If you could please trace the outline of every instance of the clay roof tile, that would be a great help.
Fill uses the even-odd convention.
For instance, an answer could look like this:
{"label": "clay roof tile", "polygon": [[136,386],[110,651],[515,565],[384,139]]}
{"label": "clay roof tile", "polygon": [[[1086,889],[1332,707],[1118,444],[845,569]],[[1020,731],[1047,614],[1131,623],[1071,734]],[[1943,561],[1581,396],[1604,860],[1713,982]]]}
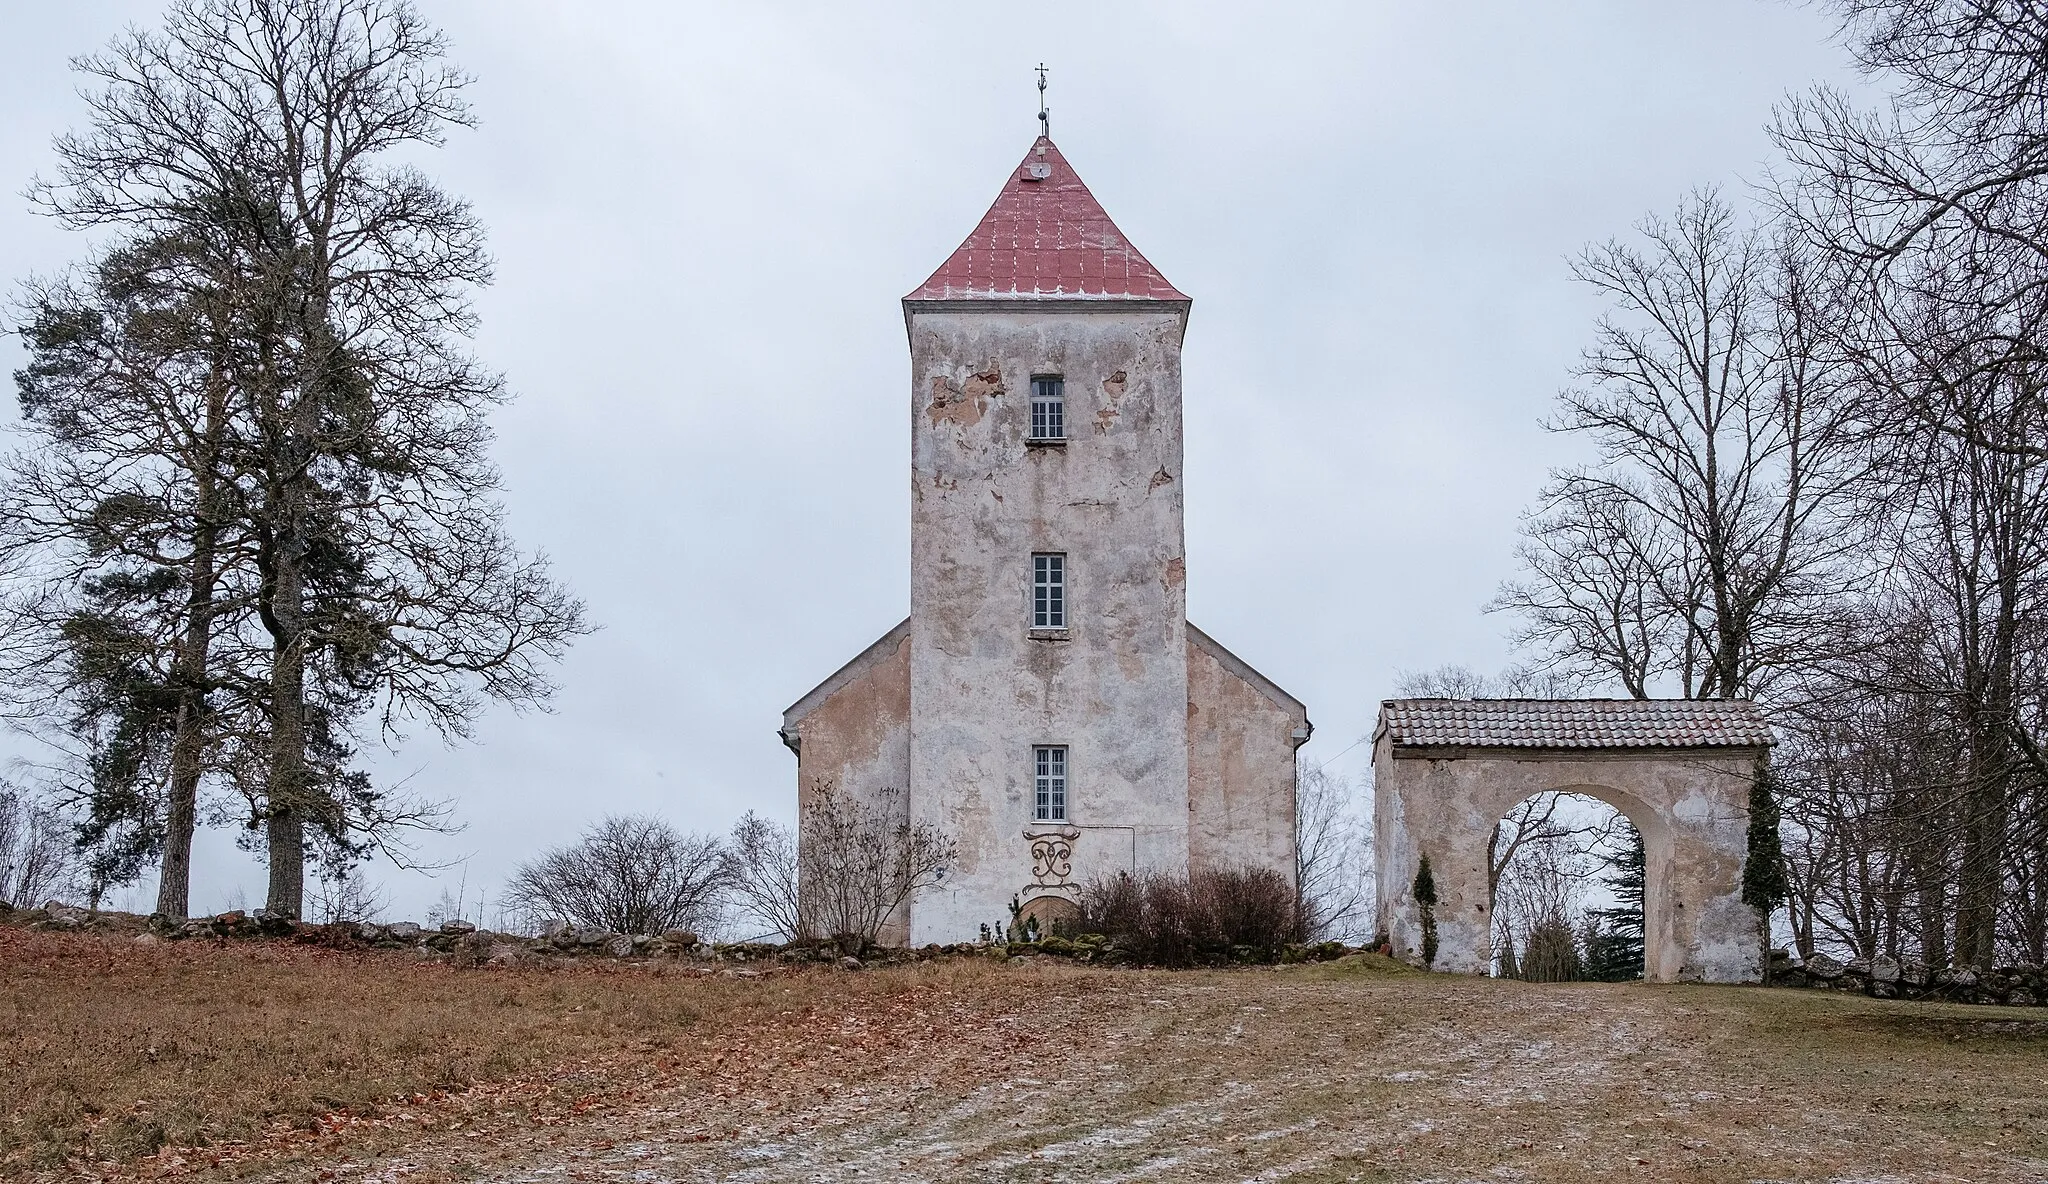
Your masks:
{"label": "clay roof tile", "polygon": [[1395,747],[1646,748],[1759,747],[1774,744],[1767,717],[1754,702],[1743,700],[1662,700],[1403,699],[1382,701],[1379,729]]}

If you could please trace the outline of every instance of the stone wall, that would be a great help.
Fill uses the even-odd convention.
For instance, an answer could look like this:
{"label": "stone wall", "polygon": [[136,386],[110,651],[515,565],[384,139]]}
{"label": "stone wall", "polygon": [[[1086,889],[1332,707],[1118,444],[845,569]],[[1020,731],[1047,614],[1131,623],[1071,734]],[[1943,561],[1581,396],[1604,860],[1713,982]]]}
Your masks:
{"label": "stone wall", "polygon": [[[868,945],[853,950],[831,940],[773,943],[711,943],[688,931],[673,930],[657,935],[623,933],[551,922],[539,936],[490,932],[459,920],[428,928],[413,922],[317,924],[237,911],[179,922],[156,916],[94,912],[52,901],[41,909],[13,910],[0,903],[0,923],[47,930],[89,932],[149,945],[167,942],[275,941],[373,953],[379,951],[462,967],[524,966],[550,969],[588,960],[650,965],[678,965],[696,973],[751,977],[771,968],[821,965],[850,970],[951,958],[985,958],[1021,962],[1040,957],[1102,965],[1130,965],[1132,958],[1101,934],[1043,938],[1036,941],[986,940],[907,947]],[[1329,942],[1287,945],[1266,956],[1248,947],[1235,947],[1216,965],[1317,962],[1369,953],[1363,948]]]}
{"label": "stone wall", "polygon": [[[0,907],[0,921],[38,929],[100,933],[112,937],[128,936],[138,943],[221,941],[285,941],[331,948],[408,953],[420,959],[464,966],[499,965],[554,965],[574,960],[685,961],[705,965],[774,962],[862,963],[831,942],[793,943],[787,946],[746,943],[724,944],[704,941],[695,933],[676,929],[659,934],[631,934],[551,922],[538,936],[487,931],[463,920],[428,927],[411,921],[314,923],[274,916],[262,910],[229,912],[184,921],[89,910],[52,901],[38,910],[10,910]],[[870,960],[907,961],[916,955],[904,950],[872,947],[858,952]]]}
{"label": "stone wall", "polygon": [[[852,969],[953,957],[1031,958],[1041,956],[1115,965],[1124,960],[1097,935],[1035,942],[961,942],[915,948],[874,946],[851,952],[829,941],[787,944],[709,942],[679,929],[652,936],[551,924],[538,936],[494,933],[459,920],[432,927],[411,922],[316,924],[238,911],[178,922],[159,917],[94,912],[52,901],[39,909],[11,910],[0,904],[0,922],[58,931],[98,932],[143,943],[219,940],[272,940],[395,953],[461,966],[557,966],[583,960],[686,963],[701,972],[750,975],[765,967],[813,964]],[[1771,986],[1841,991],[1882,998],[2016,1006],[2048,1006],[2048,967],[2008,966],[1984,973],[1962,968],[1931,969],[1913,961],[1886,958],[1839,960],[1820,954],[1800,965],[1773,951]],[[1366,953],[1368,948],[1332,943],[1284,946],[1278,957],[1284,963],[1324,961]]]}
{"label": "stone wall", "polygon": [[1901,999],[2018,1006],[2048,1006],[2048,968],[2022,965],[2006,966],[1983,972],[1968,968],[1931,968],[1920,962],[1883,957],[1857,958],[1844,962],[1822,953],[1795,965],[1783,951],[1774,951],[1769,979],[1771,986],[1843,991],[1884,999]]}
{"label": "stone wall", "polygon": [[1756,750],[1657,751],[1542,750],[1396,750],[1382,733],[1375,746],[1378,925],[1398,958],[1420,964],[1421,912],[1411,889],[1422,855],[1428,853],[1437,890],[1438,971],[1487,974],[1492,960],[1487,863],[1489,839],[1500,819],[1518,803],[1543,792],[1575,793],[1604,801],[1625,815],[1643,837],[1648,864],[1645,900],[1647,974],[1651,981],[1757,982],[1760,975],[1756,914],[1740,900],[1740,873],[1746,849],[1747,797]]}

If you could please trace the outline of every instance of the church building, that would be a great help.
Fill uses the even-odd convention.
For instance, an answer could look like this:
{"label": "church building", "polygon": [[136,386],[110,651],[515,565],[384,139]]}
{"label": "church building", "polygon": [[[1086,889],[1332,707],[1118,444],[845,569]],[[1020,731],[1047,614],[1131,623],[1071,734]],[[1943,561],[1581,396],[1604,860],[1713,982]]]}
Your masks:
{"label": "church building", "polygon": [[955,859],[884,931],[884,940],[916,945],[974,940],[983,925],[1010,924],[1013,899],[1045,923],[1074,914],[1083,883],[1123,872],[1254,865],[1296,876],[1296,749],[1311,735],[1304,705],[1186,620],[1181,350],[1191,303],[1126,239],[1049,138],[1038,138],[968,239],[903,304],[912,360],[910,616],[785,711],[781,738],[797,754],[800,819],[824,790],[899,811],[906,824],[933,826],[957,844]]}

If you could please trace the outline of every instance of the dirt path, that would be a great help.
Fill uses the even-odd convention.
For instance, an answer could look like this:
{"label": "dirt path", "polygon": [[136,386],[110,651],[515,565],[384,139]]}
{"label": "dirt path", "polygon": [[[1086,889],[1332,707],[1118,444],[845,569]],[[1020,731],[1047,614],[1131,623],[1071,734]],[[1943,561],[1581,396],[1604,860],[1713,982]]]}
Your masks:
{"label": "dirt path", "polygon": [[992,1013],[967,997],[939,1015],[875,1017],[820,1011],[772,1058],[729,1048],[706,1076],[676,1074],[559,1126],[473,1114],[459,1131],[434,1132],[391,1156],[280,1173],[310,1180],[670,1181],[1579,1180],[1610,1177],[1665,1180],[2014,1181],[2048,1179],[2048,1014],[1901,1004],[1802,992],[1594,985],[1551,987],[1315,968],[1183,975],[1088,972],[1056,967],[992,971],[1032,984]]}

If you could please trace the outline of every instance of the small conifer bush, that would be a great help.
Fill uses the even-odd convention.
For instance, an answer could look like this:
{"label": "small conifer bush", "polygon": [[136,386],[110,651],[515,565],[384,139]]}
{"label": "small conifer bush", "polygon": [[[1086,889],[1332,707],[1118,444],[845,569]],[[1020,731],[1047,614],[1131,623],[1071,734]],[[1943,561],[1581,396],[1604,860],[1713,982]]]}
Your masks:
{"label": "small conifer bush", "polygon": [[1438,899],[1429,857],[1425,852],[1412,886],[1413,896],[1420,907],[1423,941],[1422,952],[1425,966],[1432,967],[1438,951],[1438,937],[1434,909]]}

